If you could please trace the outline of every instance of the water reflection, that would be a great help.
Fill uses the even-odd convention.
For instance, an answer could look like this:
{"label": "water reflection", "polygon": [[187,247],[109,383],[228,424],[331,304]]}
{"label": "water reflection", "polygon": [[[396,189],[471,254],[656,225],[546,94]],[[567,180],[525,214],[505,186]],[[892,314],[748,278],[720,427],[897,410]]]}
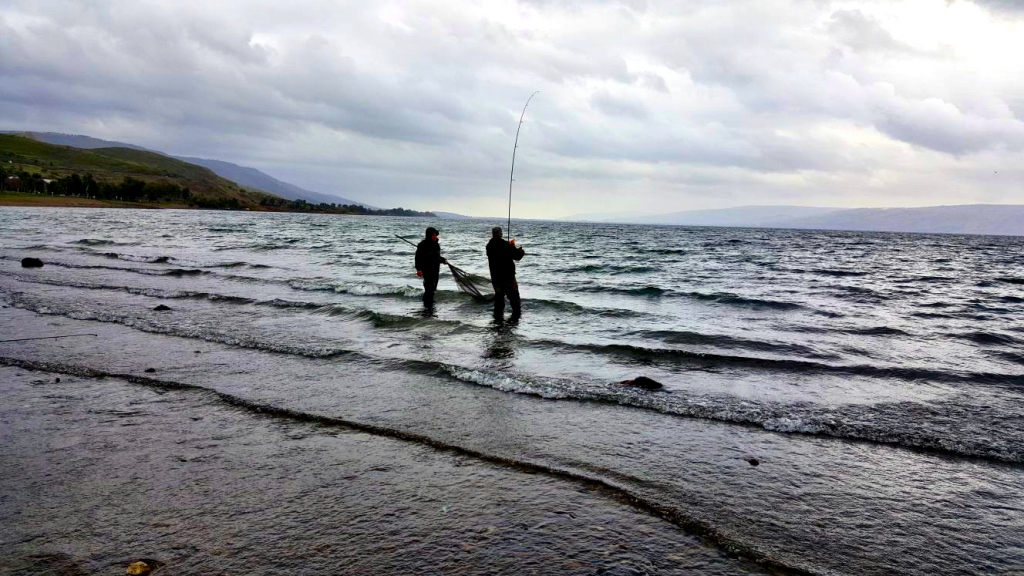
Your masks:
{"label": "water reflection", "polygon": [[495,318],[488,335],[489,339],[483,357],[491,359],[506,360],[514,359],[519,345],[518,324],[518,318],[511,318],[507,320],[500,318]]}

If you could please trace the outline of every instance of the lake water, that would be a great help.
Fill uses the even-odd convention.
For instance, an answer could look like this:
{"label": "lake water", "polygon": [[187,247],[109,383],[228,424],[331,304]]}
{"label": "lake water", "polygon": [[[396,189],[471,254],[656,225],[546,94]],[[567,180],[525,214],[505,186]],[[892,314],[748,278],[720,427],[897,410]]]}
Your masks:
{"label": "lake water", "polygon": [[[462,294],[444,269],[434,310],[424,311],[411,247],[395,235],[418,242],[428,224],[440,228],[443,254],[462,269],[486,275],[485,245],[495,221],[191,211],[0,209],[0,281],[5,339],[49,334],[58,328],[100,336],[0,344],[4,364],[73,374],[127,378],[155,365],[160,382],[216,392],[232,404],[276,414],[283,420],[339,425],[437,450],[453,450],[475,463],[542,476],[559,485],[599,488],[601,507],[659,519],[664,529],[702,538],[699,547],[748,559],[738,564],[687,564],[688,573],[729,573],[763,566],[822,574],[995,573],[1024,567],[1024,238],[535,222],[513,222],[513,233],[527,254],[518,267],[524,314],[518,322],[492,319],[489,307]],[[671,572],[672,543],[651,544],[644,554],[660,559],[635,574]],[[664,384],[661,391],[636,390],[618,383],[641,375]],[[592,523],[580,523],[580,546],[601,540]],[[529,509],[534,489],[524,484],[516,510]],[[24,256],[37,256],[47,264],[39,270],[20,267]],[[492,498],[516,489],[496,485],[479,489]],[[506,570],[484,563],[478,573]]]}

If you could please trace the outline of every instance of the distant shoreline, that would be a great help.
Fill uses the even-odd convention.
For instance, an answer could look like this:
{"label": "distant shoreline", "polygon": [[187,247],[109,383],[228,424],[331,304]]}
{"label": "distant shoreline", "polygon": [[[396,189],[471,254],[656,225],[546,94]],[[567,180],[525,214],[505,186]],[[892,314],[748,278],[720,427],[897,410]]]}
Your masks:
{"label": "distant shoreline", "polygon": [[141,203],[116,201],[77,197],[56,196],[2,192],[0,196],[0,207],[72,207],[95,208],[125,208],[148,209],[159,209],[174,208],[188,209],[192,208],[183,204]]}
{"label": "distant shoreline", "polygon": [[[67,196],[55,196],[35,194],[5,192],[0,192],[0,208],[7,207],[49,207],[102,208],[137,209],[150,210],[159,209],[200,210],[216,210],[234,212],[256,212],[310,214],[345,215],[364,216],[378,216],[381,214],[365,214],[322,211],[307,211],[260,207],[253,207],[238,209],[226,209],[206,208],[177,203],[147,202],[129,202]],[[422,216],[408,216],[410,217],[436,217],[426,214]]]}

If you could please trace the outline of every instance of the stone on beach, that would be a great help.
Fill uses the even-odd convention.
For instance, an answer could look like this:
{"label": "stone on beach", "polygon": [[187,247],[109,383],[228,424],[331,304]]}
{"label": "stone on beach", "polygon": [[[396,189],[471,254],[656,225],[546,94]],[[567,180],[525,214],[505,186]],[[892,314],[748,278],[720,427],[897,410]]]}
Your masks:
{"label": "stone on beach", "polygon": [[21,260],[21,265],[25,268],[39,268],[43,267],[43,263],[40,259],[32,257],[26,257]]}
{"label": "stone on beach", "polygon": [[659,390],[663,388],[662,384],[652,379],[642,376],[635,378],[622,381],[618,383],[623,386],[627,386],[639,388],[646,390]]}
{"label": "stone on beach", "polygon": [[134,576],[149,574],[153,569],[145,562],[141,561],[137,561],[129,565],[126,571],[126,574]]}

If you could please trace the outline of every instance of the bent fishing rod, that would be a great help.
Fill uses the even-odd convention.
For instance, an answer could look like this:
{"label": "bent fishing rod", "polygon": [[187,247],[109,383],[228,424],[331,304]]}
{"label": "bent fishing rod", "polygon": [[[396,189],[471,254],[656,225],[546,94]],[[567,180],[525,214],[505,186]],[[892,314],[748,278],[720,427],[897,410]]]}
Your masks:
{"label": "bent fishing rod", "polygon": [[511,212],[512,190],[512,185],[514,173],[515,154],[518,146],[518,137],[526,110],[531,100],[539,91],[539,90],[531,94],[523,108],[517,129],[513,151],[510,175],[508,212],[507,237],[510,241],[511,237]]}

